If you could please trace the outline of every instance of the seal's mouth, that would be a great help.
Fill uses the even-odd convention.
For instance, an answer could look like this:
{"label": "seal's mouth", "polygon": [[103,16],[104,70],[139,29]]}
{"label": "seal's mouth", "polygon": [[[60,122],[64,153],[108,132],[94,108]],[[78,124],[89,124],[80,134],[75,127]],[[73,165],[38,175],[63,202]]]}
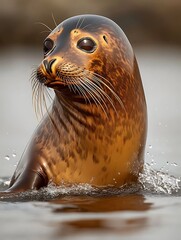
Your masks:
{"label": "seal's mouth", "polygon": [[62,80],[57,80],[48,78],[44,83],[45,86],[49,88],[55,89],[56,90],[60,90],[60,88],[63,89],[67,87],[67,84]]}

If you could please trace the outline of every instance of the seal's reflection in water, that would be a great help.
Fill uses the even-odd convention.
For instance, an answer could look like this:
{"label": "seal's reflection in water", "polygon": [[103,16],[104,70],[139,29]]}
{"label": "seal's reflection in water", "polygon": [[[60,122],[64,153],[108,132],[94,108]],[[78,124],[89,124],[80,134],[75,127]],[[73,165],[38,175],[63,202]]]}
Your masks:
{"label": "seal's reflection in water", "polygon": [[98,234],[102,232],[103,233],[111,234],[111,232],[117,235],[118,234],[124,234],[137,231],[141,230],[147,226],[147,219],[145,218],[135,218],[132,220],[125,220],[113,218],[114,219],[109,220],[99,219],[83,220],[71,221],[63,224],[61,230],[58,230],[57,235],[62,236],[75,236],[76,234],[81,235],[85,234],[86,235],[91,235],[92,231],[93,231]]}
{"label": "seal's reflection in water", "polygon": [[[133,213],[139,211],[139,213],[143,211],[147,211],[152,208],[152,203],[146,202],[144,195],[134,194],[130,194],[132,195],[120,196],[104,197],[100,198],[86,197],[67,197],[63,199],[57,199],[50,202],[54,204],[53,213],[57,214],[61,214],[78,212],[83,214],[76,216],[76,220],[74,214],[74,220],[68,220],[56,222],[54,226],[56,229],[56,236],[72,237],[79,236],[83,234],[89,237],[91,233],[125,234],[137,231],[142,230],[148,226],[148,221],[147,217],[139,216],[136,213],[136,217]],[[70,207],[62,208],[62,204],[69,204]],[[119,212],[119,215],[114,215],[115,212]],[[89,218],[89,213],[91,213]]]}

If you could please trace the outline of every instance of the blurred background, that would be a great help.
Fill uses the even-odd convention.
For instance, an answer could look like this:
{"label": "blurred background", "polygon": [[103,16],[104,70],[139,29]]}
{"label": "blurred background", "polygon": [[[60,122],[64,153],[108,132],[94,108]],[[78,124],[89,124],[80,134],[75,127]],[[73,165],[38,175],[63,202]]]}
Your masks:
{"label": "blurred background", "polygon": [[163,170],[175,175],[180,176],[181,168],[181,151],[180,147],[181,137],[181,108],[180,104],[181,80],[181,0],[136,0],[113,0],[78,0],[74,1],[68,0],[12,0],[0,0],[0,177],[9,176],[13,173],[16,165],[38,122],[34,113],[31,100],[31,85],[29,80],[33,67],[37,66],[42,59],[42,43],[47,34],[45,27],[36,22],[41,22],[47,25],[51,28],[55,28],[52,13],[57,23],[61,22],[65,19],[74,15],[90,13],[94,14],[103,15],[115,21],[123,30],[132,44],[137,57],[145,91],[148,106],[149,124],[147,145],[146,152],[146,161],[153,165],[154,168]]}
{"label": "blurred background", "polygon": [[79,0],[74,1],[70,0],[30,0],[32,1],[24,0],[0,0],[0,33],[1,37],[0,42],[2,47],[10,45],[40,46],[42,40],[39,35],[42,28],[33,24],[37,22],[42,22],[53,28],[54,26],[51,15],[53,13],[58,23],[71,16],[81,14],[92,13],[106,16],[112,19],[121,26],[126,33],[132,44],[136,45],[151,44],[171,44],[180,46],[181,42],[181,0],[145,0],[125,0],[112,0],[114,1],[106,0],[85,0],[87,1]]}

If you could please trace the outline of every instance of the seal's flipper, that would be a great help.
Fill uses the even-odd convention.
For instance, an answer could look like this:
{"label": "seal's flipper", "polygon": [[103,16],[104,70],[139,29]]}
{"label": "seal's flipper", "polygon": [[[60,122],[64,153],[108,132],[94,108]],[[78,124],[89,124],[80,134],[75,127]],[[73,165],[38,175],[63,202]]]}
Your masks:
{"label": "seal's flipper", "polygon": [[9,188],[5,191],[8,192],[21,192],[29,190],[38,189],[42,187],[47,186],[48,182],[47,178],[38,172],[34,170],[28,170],[30,171],[25,171],[16,179],[12,178]]}

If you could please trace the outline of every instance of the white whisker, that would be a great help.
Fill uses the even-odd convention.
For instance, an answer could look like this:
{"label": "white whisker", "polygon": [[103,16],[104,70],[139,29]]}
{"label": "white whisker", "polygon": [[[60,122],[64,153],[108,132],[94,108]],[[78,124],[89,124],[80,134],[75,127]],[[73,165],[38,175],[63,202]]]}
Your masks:
{"label": "white whisker", "polygon": [[82,28],[80,29],[82,30],[86,30],[84,29],[91,25],[93,24],[88,24]]}
{"label": "white whisker", "polygon": [[51,33],[52,31],[52,29],[45,24],[41,22],[37,22],[34,24],[39,24],[45,26]]}
{"label": "white whisker", "polygon": [[55,25],[56,28],[58,25],[54,17],[53,13],[52,11],[52,15],[51,13],[53,21]]}
{"label": "white whisker", "polygon": [[[93,78],[90,77],[92,81],[93,79],[94,82],[98,82],[105,86],[113,95],[115,98],[119,103],[124,110],[125,110],[124,104],[123,103],[119,96],[115,93],[115,91],[111,88],[102,80],[96,76],[91,77]],[[93,75],[91,73],[90,71],[90,75]],[[103,79],[105,80],[104,77]]]}
{"label": "white whisker", "polygon": [[84,17],[78,28],[82,29],[81,28],[81,27],[85,19],[85,17]]}
{"label": "white whisker", "polygon": [[80,21],[81,20],[81,16],[77,22],[75,29],[77,29]]}
{"label": "white whisker", "polygon": [[100,102],[101,100],[104,106],[105,106],[106,110],[108,110],[108,108],[105,101],[104,96],[101,92],[101,90],[99,93],[97,86],[92,82],[88,79],[84,77],[84,82],[85,80],[86,84],[88,84],[90,88],[100,100]]}
{"label": "white whisker", "polygon": [[[97,91],[102,95],[100,96],[104,96],[110,103],[114,109],[117,114],[117,111],[114,105],[113,101],[105,91],[92,81],[89,80],[89,81],[92,85],[92,87],[93,85],[96,90],[97,88]],[[105,104],[107,107],[106,103]]]}
{"label": "white whisker", "polygon": [[106,111],[99,99],[95,96],[95,91],[91,91],[93,90],[90,86],[86,84],[84,80],[81,79],[80,82],[82,86],[89,95],[93,100],[97,107],[100,106],[103,111],[105,114],[108,119],[107,111],[106,113]]}

